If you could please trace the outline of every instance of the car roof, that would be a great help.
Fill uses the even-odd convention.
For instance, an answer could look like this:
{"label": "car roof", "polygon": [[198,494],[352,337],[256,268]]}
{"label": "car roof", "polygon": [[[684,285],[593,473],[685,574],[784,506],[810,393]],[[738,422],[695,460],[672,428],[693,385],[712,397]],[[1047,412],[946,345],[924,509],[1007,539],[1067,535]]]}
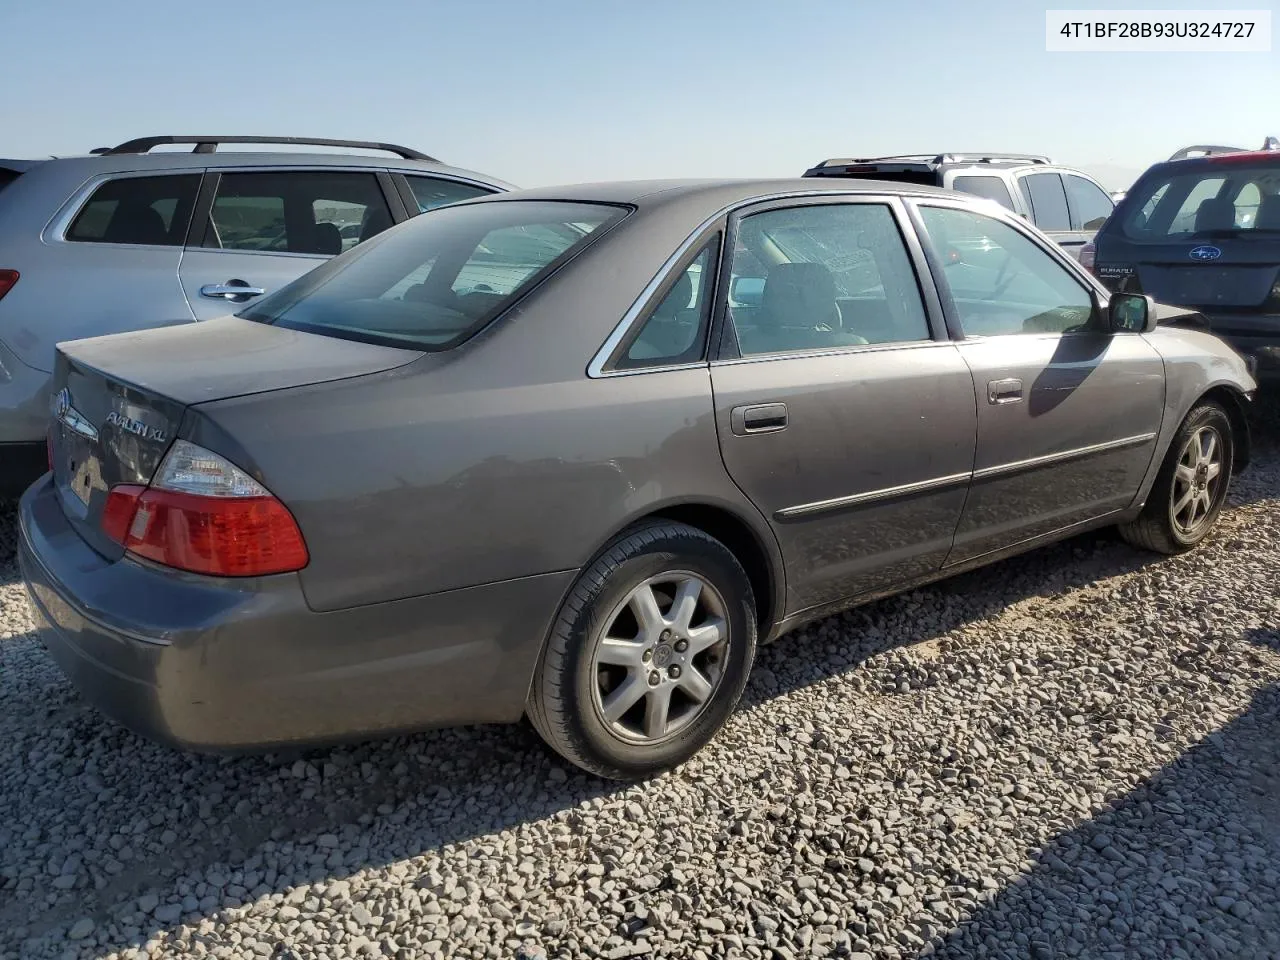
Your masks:
{"label": "car roof", "polygon": [[608,181],[529,188],[466,202],[491,202],[495,200],[550,200],[624,204],[643,209],[684,201],[710,206],[727,206],[775,196],[861,194],[922,195],[954,198],[967,196],[948,189],[918,184],[861,179],[780,178],[776,179],[708,179]]}
{"label": "car roof", "polygon": [[195,153],[188,150],[163,150],[144,153],[98,154],[53,157],[42,160],[3,161],[11,169],[18,169],[17,164],[56,163],[60,166],[74,166],[87,177],[107,174],[156,170],[192,170],[243,167],[338,167],[394,170],[409,173],[431,173],[471,180],[510,189],[513,185],[484,173],[432,161],[415,160],[366,152],[341,153],[308,151],[241,151],[221,150],[211,153]]}

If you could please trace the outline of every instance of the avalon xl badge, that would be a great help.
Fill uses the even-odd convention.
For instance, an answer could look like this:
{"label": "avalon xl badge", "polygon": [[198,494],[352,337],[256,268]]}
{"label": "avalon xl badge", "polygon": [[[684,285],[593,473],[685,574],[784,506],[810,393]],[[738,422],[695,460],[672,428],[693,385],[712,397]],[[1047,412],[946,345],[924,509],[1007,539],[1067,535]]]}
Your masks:
{"label": "avalon xl badge", "polygon": [[166,435],[164,431],[157,427],[150,426],[142,421],[128,417],[113,410],[107,417],[105,422],[125,432],[137,435],[144,440],[162,442],[166,441]]}
{"label": "avalon xl badge", "polygon": [[1213,261],[1219,258],[1222,253],[1221,249],[1215,246],[1209,245],[1201,245],[1190,250],[1188,255],[1193,260],[1201,262]]}

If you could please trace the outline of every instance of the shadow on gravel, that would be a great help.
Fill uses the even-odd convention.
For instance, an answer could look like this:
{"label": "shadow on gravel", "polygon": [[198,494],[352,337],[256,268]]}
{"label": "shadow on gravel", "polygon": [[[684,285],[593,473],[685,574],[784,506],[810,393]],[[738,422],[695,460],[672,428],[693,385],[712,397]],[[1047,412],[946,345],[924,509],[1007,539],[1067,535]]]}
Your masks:
{"label": "shadow on gravel", "polygon": [[[178,753],[143,742],[87,708],[51,667],[36,680],[15,684],[0,697],[0,778],[16,783],[51,783],[0,822],[0,949],[89,918],[97,923],[95,954],[146,943],[153,935],[302,883],[341,880],[366,867],[380,867],[490,833],[557,816],[564,826],[553,851],[568,857],[589,846],[603,860],[609,842],[578,827],[590,817],[579,805],[628,803],[627,787],[590,779],[552,757],[529,728],[445,730],[287,757],[212,758]],[[1083,891],[1105,903],[1105,886],[1122,882],[1158,899],[1148,910],[1176,909],[1210,946],[1235,943],[1251,921],[1214,905],[1214,895],[1250,904],[1255,919],[1269,908],[1249,898],[1276,888],[1275,864],[1280,864],[1280,784],[1255,784],[1241,755],[1280,742],[1280,690],[1259,694],[1250,713],[1196,748],[1105,816],[1054,843],[1024,884],[1005,890],[985,909],[991,922],[1012,924],[1045,950],[1024,956],[1058,957],[1079,942],[1081,957],[1124,956],[1119,922],[1076,912]],[[1036,565],[1017,558],[914,592],[855,609],[762,649],[742,704],[747,708],[861,665],[872,656],[932,639],[1034,596],[1056,597],[1072,589],[1138,569],[1152,561],[1104,531],[1043,549]],[[3,882],[52,837],[74,838],[82,847],[75,864],[51,865],[25,888]],[[1213,830],[1230,819],[1245,824],[1265,856],[1215,845]],[[941,948],[943,957],[988,956],[961,928]],[[1207,889],[1209,873],[1238,859],[1245,864],[1241,879],[1219,891]],[[854,656],[842,659],[824,638],[837,629],[864,637]],[[0,579],[15,577],[11,543],[0,540]],[[136,897],[157,893],[161,909],[138,910]],[[937,615],[921,624],[918,613],[923,592]],[[705,797],[734,817],[726,799]],[[1050,905],[1067,926],[1051,927]],[[69,888],[52,882],[60,874],[74,878]],[[183,901],[180,912],[165,904],[173,897]],[[1257,640],[1275,645],[1274,632]]]}
{"label": "shadow on gravel", "polygon": [[[57,792],[19,812],[33,835],[82,837],[91,822],[96,858],[86,857],[70,897],[48,890],[51,875],[0,905],[0,936],[37,937],[88,916],[104,934],[98,952],[145,944],[153,935],[305,882],[341,880],[366,867],[379,867],[533,821],[562,815],[565,828],[559,852],[572,856],[592,845],[594,857],[608,856],[599,839],[578,828],[592,816],[576,807],[590,803],[626,804],[628,787],[588,778],[552,756],[528,726],[447,730],[284,756],[222,759],[181,753],[146,743],[98,715],[49,667],[54,686],[30,684],[0,705],[0,736],[10,741],[0,778],[20,778],[33,768],[47,768],[32,779],[52,778]],[[1045,558],[1028,571],[1015,559],[908,594],[872,603],[805,629],[761,650],[742,704],[747,709],[836,674],[855,670],[872,656],[925,641],[991,615],[1028,596],[1050,596],[1139,568],[1151,560],[1104,532],[1045,548]],[[139,914],[136,898],[146,893],[186,898],[181,913]],[[863,637],[853,656],[844,659],[823,639],[833,630]],[[272,858],[287,858],[300,846],[308,850],[305,870],[273,868]],[[935,615],[926,626],[919,621],[920,597],[928,591]],[[12,865],[4,853],[13,838],[0,822],[0,868]],[[727,802],[708,795],[706,803],[722,803],[726,818],[737,816]],[[43,909],[24,902],[29,894],[49,904]]]}
{"label": "shadow on gravel", "polygon": [[[933,957],[943,960],[1014,956],[1036,960],[1077,956],[1089,960],[1136,957],[1272,960],[1280,955],[1280,774],[1275,755],[1280,738],[1280,685],[1259,690],[1242,716],[1200,742],[1137,789],[1114,802],[1110,810],[1057,839],[1034,855],[1036,867],[1004,888],[934,948]],[[1249,639],[1280,650],[1280,630],[1252,631]],[[987,943],[981,931],[1012,930],[1018,950],[1010,954],[1008,938]]]}

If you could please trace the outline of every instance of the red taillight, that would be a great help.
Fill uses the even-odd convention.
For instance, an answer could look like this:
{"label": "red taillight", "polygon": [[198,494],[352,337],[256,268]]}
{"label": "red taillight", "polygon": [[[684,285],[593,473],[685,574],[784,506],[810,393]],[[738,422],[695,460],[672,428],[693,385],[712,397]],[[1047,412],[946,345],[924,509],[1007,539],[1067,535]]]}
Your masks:
{"label": "red taillight", "polygon": [[1093,274],[1095,265],[1096,253],[1096,247],[1093,242],[1089,242],[1083,245],[1079,252],[1078,260],[1083,267]]}
{"label": "red taillight", "polygon": [[274,497],[224,498],[148,489],[138,497],[123,543],[128,552],[164,565],[198,573],[219,576],[257,576],[294,571],[307,565],[308,553],[292,514]]}
{"label": "red taillight", "polygon": [[18,281],[20,275],[18,271],[14,270],[2,269],[0,272],[0,298],[4,297]]}
{"label": "red taillight", "polygon": [[53,442],[52,431],[47,431],[46,436],[47,470],[51,473],[54,471],[53,446]]}
{"label": "red taillight", "polygon": [[139,499],[147,488],[137,485],[118,485],[111,488],[100,519],[100,527],[108,537],[117,543],[124,545],[137,508]]}
{"label": "red taillight", "polygon": [[160,467],[152,486],[120,485],[111,488],[100,522],[103,532],[133,555],[164,565],[199,574],[234,577],[260,576],[295,571],[307,565],[309,556],[300,530],[288,509],[256,481],[219,455],[182,440],[176,442]]}

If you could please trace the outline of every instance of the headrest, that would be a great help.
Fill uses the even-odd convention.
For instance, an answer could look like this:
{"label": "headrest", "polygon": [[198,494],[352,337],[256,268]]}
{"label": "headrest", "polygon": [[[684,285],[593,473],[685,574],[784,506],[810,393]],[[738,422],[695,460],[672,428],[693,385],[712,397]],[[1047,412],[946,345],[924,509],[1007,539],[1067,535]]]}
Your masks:
{"label": "headrest", "polygon": [[1235,225],[1235,206],[1228,198],[1215,198],[1203,200],[1197,209],[1194,226],[1195,232],[1232,229]]}
{"label": "headrest", "polygon": [[834,329],[840,329],[840,318],[835,281],[829,270],[820,263],[787,263],[775,265],[769,272],[762,295],[761,319],[772,326],[813,328],[824,323]]}

